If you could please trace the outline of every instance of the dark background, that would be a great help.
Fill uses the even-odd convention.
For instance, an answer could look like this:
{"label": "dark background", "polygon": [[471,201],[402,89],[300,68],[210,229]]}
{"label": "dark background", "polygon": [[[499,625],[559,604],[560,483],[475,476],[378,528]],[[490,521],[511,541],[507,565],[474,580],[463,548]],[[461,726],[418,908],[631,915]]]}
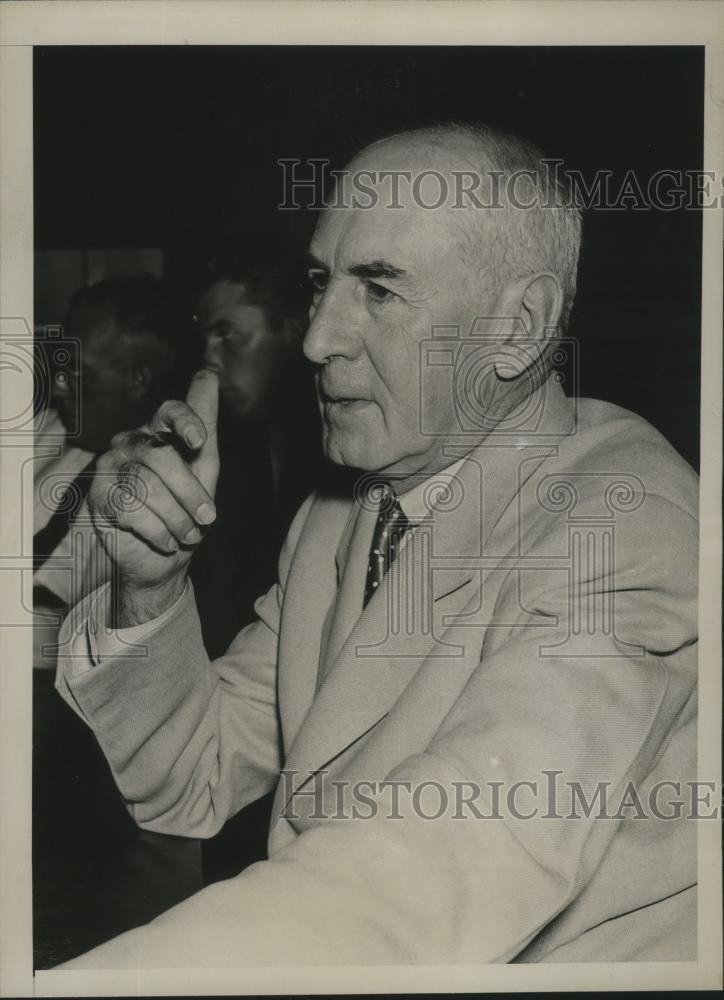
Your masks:
{"label": "dark background", "polygon": [[[589,179],[597,169],[610,169],[619,180],[632,168],[644,181],[659,169],[701,170],[703,151],[703,47],[651,47],[125,47],[35,48],[35,247],[163,247],[169,273],[185,288],[191,268],[214,242],[270,225],[304,243],[314,224],[313,211],[276,212],[284,191],[279,157],[328,157],[336,168],[373,137],[436,120],[479,120],[526,135]],[[587,214],[578,298],[569,333],[580,340],[582,394],[617,402],[649,418],[693,465],[698,465],[701,212],[683,209],[674,211],[594,211]]]}

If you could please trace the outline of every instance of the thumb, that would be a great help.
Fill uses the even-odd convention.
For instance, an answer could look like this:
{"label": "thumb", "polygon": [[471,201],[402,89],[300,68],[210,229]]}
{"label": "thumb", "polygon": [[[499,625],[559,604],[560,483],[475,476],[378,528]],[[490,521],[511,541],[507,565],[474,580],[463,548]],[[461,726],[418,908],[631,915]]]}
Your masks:
{"label": "thumb", "polygon": [[203,367],[196,372],[191,381],[186,397],[186,402],[204,423],[207,435],[206,440],[191,463],[191,467],[204,486],[212,495],[215,490],[219,469],[219,460],[217,434],[219,383],[217,371],[210,367]]}

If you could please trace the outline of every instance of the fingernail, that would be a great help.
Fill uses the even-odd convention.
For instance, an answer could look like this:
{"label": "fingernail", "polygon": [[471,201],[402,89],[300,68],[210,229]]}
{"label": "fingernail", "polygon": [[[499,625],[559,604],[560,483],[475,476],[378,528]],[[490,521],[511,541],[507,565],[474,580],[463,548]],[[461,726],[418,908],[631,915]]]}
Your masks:
{"label": "fingernail", "polygon": [[184,538],[184,542],[188,544],[194,544],[200,540],[201,535],[197,528],[193,527]]}
{"label": "fingernail", "polygon": [[194,448],[199,448],[203,443],[203,436],[195,429],[189,429],[186,433],[186,439],[189,445]]}
{"label": "fingernail", "polygon": [[169,536],[168,542],[167,543],[167,547],[170,552],[174,553],[178,552],[178,545],[176,541],[173,537]]}
{"label": "fingernail", "polygon": [[204,501],[197,509],[197,520],[203,524],[209,524],[215,519],[216,513],[213,507]]}

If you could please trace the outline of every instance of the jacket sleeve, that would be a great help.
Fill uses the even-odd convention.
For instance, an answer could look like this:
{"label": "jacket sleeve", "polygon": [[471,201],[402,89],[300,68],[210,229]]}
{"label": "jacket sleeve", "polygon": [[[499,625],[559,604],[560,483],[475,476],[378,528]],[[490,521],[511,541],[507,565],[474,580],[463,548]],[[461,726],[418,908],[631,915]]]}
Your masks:
{"label": "jacket sleeve", "polygon": [[[634,518],[628,536],[619,537],[616,577],[599,566],[583,583],[575,600],[557,573],[536,570],[521,591],[520,569],[512,569],[501,593],[500,628],[493,631],[479,665],[430,743],[386,776],[401,785],[398,808],[391,808],[387,789],[366,789],[366,807],[354,816],[354,789],[344,785],[345,805],[340,810],[338,789],[329,789],[329,808],[286,848],[233,879],[209,887],[142,928],[130,932],[68,964],[67,968],[233,967],[273,965],[422,963],[427,964],[508,962],[581,892],[610,846],[623,817],[601,818],[596,811],[571,819],[568,801],[559,801],[550,818],[543,817],[550,804],[523,792],[511,806],[505,794],[515,783],[540,780],[543,769],[560,772],[561,782],[578,782],[588,798],[599,782],[607,783],[610,808],[616,813],[630,784],[641,791],[676,731],[690,730],[695,707],[696,571],[695,523],[687,514],[653,497],[644,518]],[[571,637],[571,616],[581,612],[581,602],[607,595],[616,587],[618,634],[609,634],[605,643],[569,657],[559,645]],[[456,788],[483,790],[475,803],[483,818],[459,810]],[[499,812],[491,808],[491,786],[499,781],[504,792]],[[649,827],[651,852],[664,824]],[[666,863],[661,866],[659,891],[669,877]],[[537,804],[537,818],[524,817]],[[537,625],[525,624],[531,611]]]}
{"label": "jacket sleeve", "polygon": [[[205,652],[191,585],[176,611],[158,628],[124,654],[109,658],[86,670],[74,669],[73,657],[60,657],[56,686],[63,698],[92,728],[131,815],[141,827],[157,832],[203,838],[216,834],[227,818],[274,787],[280,765],[280,743],[276,693],[277,645],[285,582],[295,545],[312,503],[308,498],[291,527],[279,559],[279,582],[256,602],[257,619],[238,634],[225,655],[211,662]],[[60,636],[60,648],[70,648],[70,631],[77,626],[79,614],[70,612]]]}

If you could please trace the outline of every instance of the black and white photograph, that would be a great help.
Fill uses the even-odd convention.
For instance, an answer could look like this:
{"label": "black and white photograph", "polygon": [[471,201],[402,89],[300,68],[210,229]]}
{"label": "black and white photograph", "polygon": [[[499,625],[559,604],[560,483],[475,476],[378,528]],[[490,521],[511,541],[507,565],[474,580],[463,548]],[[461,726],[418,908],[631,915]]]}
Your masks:
{"label": "black and white photograph", "polygon": [[[722,4],[542,3],[539,40],[522,16],[528,3],[209,3],[183,3],[8,5],[0,42],[24,82],[20,107],[3,98],[2,359],[2,624],[6,726],[16,727],[15,770],[4,736],[1,780],[20,909],[3,899],[4,952],[15,933],[34,995],[162,994],[174,974],[177,992],[254,993],[267,969],[271,992],[397,992],[601,989],[711,989],[721,984],[720,736],[722,125]],[[55,5],[73,15],[53,38],[39,16]],[[597,24],[616,19],[618,37],[583,29],[585,6]],[[10,18],[36,8],[32,44]],[[677,7],[681,38],[656,36]],[[439,34],[415,26],[429,14]],[[84,36],[83,6],[96,18]]]}

